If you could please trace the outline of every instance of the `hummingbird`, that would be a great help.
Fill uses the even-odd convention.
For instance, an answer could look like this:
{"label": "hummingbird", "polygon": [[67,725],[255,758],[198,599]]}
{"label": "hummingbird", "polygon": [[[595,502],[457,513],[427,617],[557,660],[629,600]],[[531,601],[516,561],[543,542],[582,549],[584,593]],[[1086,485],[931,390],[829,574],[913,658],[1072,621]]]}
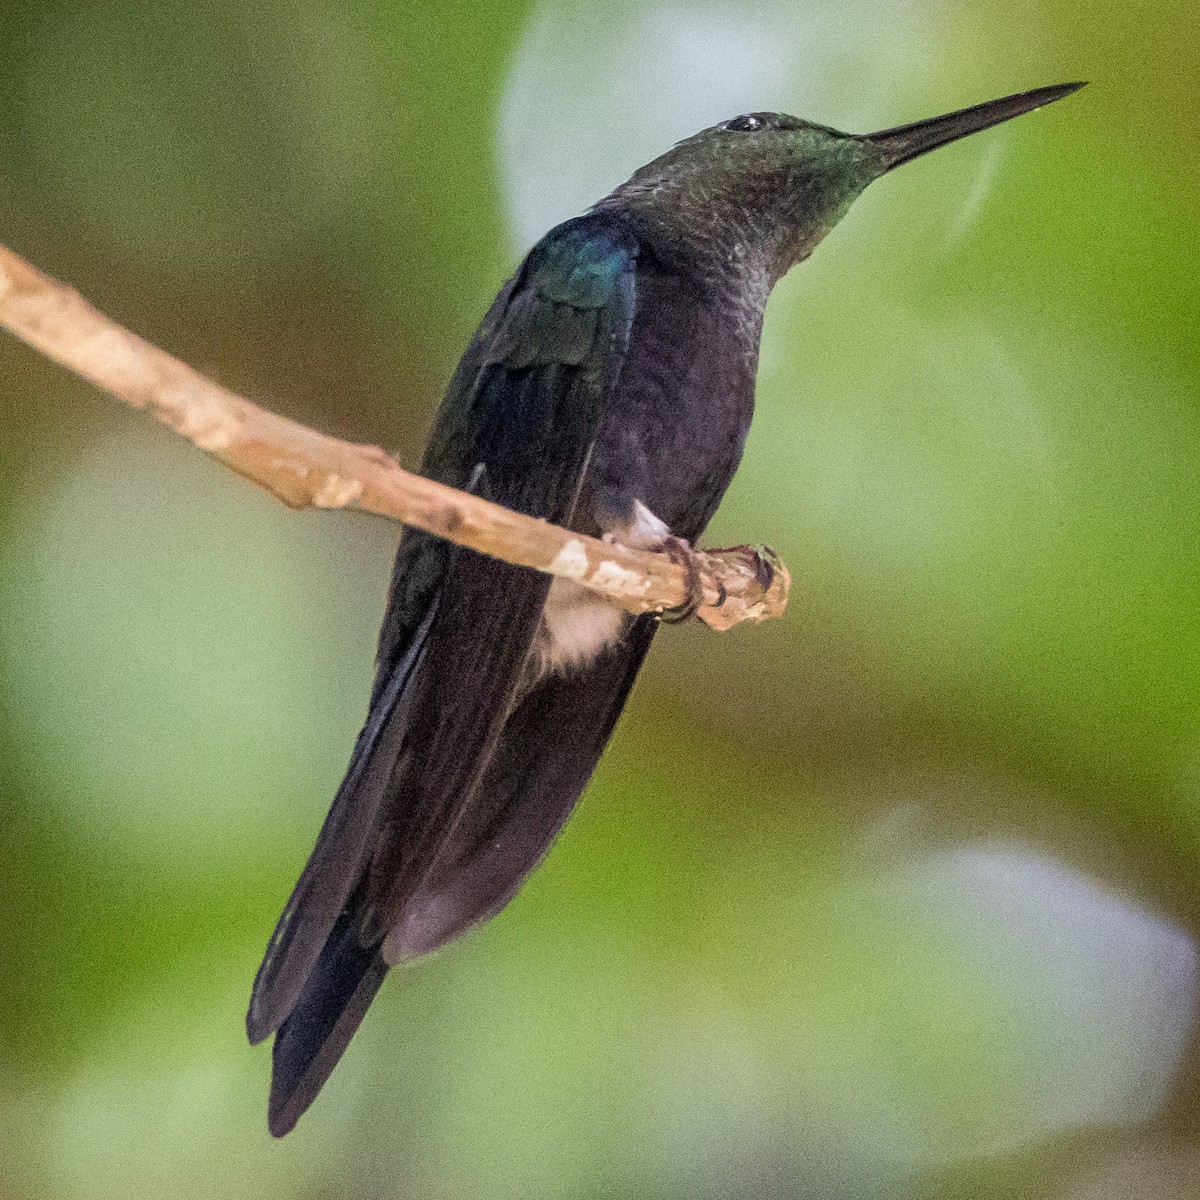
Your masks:
{"label": "hummingbird", "polygon": [[[926,120],[860,136],[773,111],[744,113],[681,141],[579,216],[556,226],[533,247],[485,314],[448,385],[420,469],[425,476],[576,531],[641,547],[689,551],[712,517],[739,464],[752,415],[762,320],[774,283],[808,257],[871,181],[931,150],[1064,97],[1084,84],[1070,83],[1027,91]],[[582,587],[407,529],[397,551],[367,715],[318,840],[275,929],[254,983],[246,1022],[251,1044],[275,1034],[267,1125],[276,1137],[290,1131],[330,1076],[389,970],[430,952],[502,909],[547,852],[596,767],[660,623],[661,613],[634,618]]]}

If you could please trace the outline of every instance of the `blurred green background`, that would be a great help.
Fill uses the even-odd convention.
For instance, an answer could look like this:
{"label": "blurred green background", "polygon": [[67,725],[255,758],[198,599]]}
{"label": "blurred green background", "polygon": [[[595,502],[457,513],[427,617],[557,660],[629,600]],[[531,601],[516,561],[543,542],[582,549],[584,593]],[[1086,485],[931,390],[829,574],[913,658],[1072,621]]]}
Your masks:
{"label": "blurred green background", "polygon": [[364,708],[396,528],[360,516],[296,514],[5,336],[0,356],[0,1197],[32,1197],[697,1198],[1200,1197],[1200,1059],[1195,1032],[1200,863],[1200,273],[1200,22],[1192,0],[886,4],[882,0],[358,3],[0,2],[0,239],[140,333],[269,408],[415,461],[445,382],[478,317],[525,247],[680,137],[739,111],[780,108],[848,129],[881,128],[1032,86],[1086,77],[1093,86],[1063,103],[935,154],[876,184],[818,253],[777,288],[765,329],[756,427],[710,542],[770,541],[794,570],[794,598],[786,620],[721,636],[687,626],[661,636],[608,755],[553,853],[501,918],[388,983],[318,1104],[282,1144],[265,1133],[269,1051],[245,1045],[243,1011],[260,953],[338,782]]}

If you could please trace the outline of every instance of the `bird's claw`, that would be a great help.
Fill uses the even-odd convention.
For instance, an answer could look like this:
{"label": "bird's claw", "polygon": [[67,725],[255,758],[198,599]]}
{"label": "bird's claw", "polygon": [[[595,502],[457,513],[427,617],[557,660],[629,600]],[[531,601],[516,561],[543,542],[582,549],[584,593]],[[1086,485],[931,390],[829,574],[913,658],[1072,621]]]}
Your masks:
{"label": "bird's claw", "polygon": [[[656,615],[660,623],[675,624],[689,620],[704,603],[704,584],[701,560],[686,540],[672,535],[665,538],[655,549],[665,553],[685,571],[687,594],[683,602],[676,606],[664,609]],[[718,604],[723,603],[725,598],[723,585],[718,585],[720,593]]]}

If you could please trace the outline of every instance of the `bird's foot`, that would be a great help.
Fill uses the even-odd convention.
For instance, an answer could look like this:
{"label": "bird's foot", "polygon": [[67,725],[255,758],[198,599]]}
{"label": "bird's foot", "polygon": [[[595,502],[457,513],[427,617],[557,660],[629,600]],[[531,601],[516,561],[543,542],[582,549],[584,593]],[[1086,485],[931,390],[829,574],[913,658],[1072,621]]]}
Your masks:
{"label": "bird's foot", "polygon": [[[649,548],[665,553],[685,571],[687,594],[685,598],[679,605],[662,610],[657,616],[661,623],[672,624],[681,623],[692,618],[704,602],[704,568],[700,557],[685,539],[669,535],[657,545]],[[724,587],[719,585],[720,595],[717,604],[725,603]]]}
{"label": "bird's foot", "polygon": [[704,602],[704,568],[702,560],[686,540],[671,534],[669,526],[639,500],[634,500],[631,516],[620,525],[603,535],[603,540],[646,551],[665,553],[685,571],[687,594],[682,603],[655,614],[658,620],[664,623],[679,623],[690,619]]}

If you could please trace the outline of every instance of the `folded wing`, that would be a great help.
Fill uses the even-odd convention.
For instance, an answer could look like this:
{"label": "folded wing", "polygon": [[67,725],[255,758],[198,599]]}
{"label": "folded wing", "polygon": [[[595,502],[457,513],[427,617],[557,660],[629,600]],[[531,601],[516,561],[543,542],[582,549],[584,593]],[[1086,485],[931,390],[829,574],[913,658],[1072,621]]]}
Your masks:
{"label": "folded wing", "polygon": [[[252,1042],[277,1031],[271,1104],[272,1132],[286,1133],[311,1101],[341,1055],[387,969],[383,946],[392,930],[421,928],[420,938],[397,933],[387,945],[400,956],[429,950],[504,903],[547,846],[590,775],[649,639],[648,624],[603,665],[599,700],[578,680],[550,681],[517,698],[550,583],[549,577],[407,530],[398,554],[368,717],[320,838],[274,933],[254,986],[247,1023]],[[595,214],[561,225],[536,246],[489,311],[450,384],[423,464],[423,473],[534,516],[571,525],[592,446],[626,350],[633,313],[637,242],[618,220]],[[545,753],[540,743],[556,736],[554,712],[582,727],[573,761]],[[429,917],[438,905],[454,919]]]}

